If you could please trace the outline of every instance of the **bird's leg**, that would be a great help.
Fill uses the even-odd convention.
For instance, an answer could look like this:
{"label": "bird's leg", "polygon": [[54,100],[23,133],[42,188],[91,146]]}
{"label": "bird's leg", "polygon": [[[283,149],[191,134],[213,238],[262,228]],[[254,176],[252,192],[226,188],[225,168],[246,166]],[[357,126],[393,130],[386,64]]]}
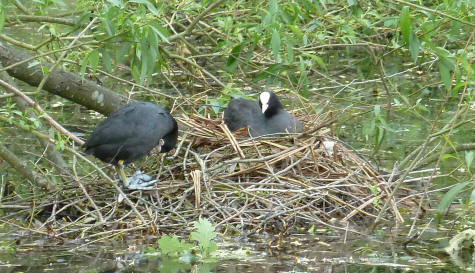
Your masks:
{"label": "bird's leg", "polygon": [[125,187],[128,188],[129,186],[128,180],[125,174],[124,169],[124,162],[123,160],[119,160],[118,163],[118,172]]}
{"label": "bird's leg", "polygon": [[133,175],[133,176],[129,178],[128,183],[128,188],[131,189],[146,190],[150,190],[154,188],[154,184],[158,182],[158,180],[153,180],[151,176],[148,175],[143,173],[139,170]]}
{"label": "bird's leg", "polygon": [[133,190],[149,190],[154,188],[154,184],[159,181],[157,180],[153,180],[151,179],[153,178],[146,174],[143,174],[139,169],[132,177],[128,178],[127,178],[124,171],[124,167],[123,160],[119,160],[118,163],[118,171],[124,186],[128,189]]}

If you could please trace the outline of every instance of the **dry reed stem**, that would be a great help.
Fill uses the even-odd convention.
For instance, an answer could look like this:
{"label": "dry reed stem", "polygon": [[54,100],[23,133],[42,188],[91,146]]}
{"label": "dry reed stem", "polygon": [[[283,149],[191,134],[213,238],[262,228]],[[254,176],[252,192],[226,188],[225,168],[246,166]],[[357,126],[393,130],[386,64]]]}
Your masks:
{"label": "dry reed stem", "polygon": [[[324,126],[319,131],[314,131],[316,117],[308,117],[305,126],[314,126],[302,134],[286,134],[270,137],[253,138],[229,132],[220,120],[212,120],[196,116],[177,118],[180,126],[180,137],[175,153],[153,160],[158,155],[152,154],[146,164],[140,164],[144,171],[155,176],[161,181],[154,190],[128,192],[127,196],[133,203],[126,204],[117,202],[118,191],[117,186],[79,170],[75,178],[64,184],[61,192],[54,193],[61,197],[67,194],[70,198],[58,198],[54,203],[48,194],[24,197],[20,200],[10,195],[3,198],[1,206],[16,211],[0,219],[13,224],[15,215],[31,213],[29,203],[36,199],[36,211],[48,212],[50,207],[55,207],[50,219],[42,225],[29,227],[28,231],[44,234],[44,226],[52,227],[55,236],[65,237],[89,235],[93,240],[118,236],[131,231],[144,230],[153,233],[184,230],[190,228],[190,223],[200,216],[209,218],[223,230],[253,231],[290,232],[308,228],[314,224],[335,228],[335,219],[342,224],[341,229],[347,230],[347,222],[376,217],[379,210],[375,202],[388,197],[387,177],[378,174],[372,166],[338,141],[327,135],[328,131]],[[398,209],[393,200],[392,211],[399,218]],[[370,188],[378,185],[376,195]],[[83,187],[76,187],[79,180]],[[155,165],[160,160],[160,167]]]}

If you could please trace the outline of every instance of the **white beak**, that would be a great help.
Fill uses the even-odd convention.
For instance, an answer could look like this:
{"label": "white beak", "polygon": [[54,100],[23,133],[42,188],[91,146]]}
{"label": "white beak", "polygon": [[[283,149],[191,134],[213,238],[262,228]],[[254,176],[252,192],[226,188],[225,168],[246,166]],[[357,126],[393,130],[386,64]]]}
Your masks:
{"label": "white beak", "polygon": [[159,140],[158,148],[158,152],[161,152],[162,147],[164,144],[164,140],[162,139]]}

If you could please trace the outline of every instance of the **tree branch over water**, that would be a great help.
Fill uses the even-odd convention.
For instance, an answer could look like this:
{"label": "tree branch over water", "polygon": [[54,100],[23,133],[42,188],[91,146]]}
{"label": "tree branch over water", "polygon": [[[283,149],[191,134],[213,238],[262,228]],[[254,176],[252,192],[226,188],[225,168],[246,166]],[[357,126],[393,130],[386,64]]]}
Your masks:
{"label": "tree branch over water", "polygon": [[[114,92],[91,81],[81,78],[75,74],[67,71],[62,68],[58,67],[49,73],[48,79],[43,88],[44,90],[70,100],[86,107],[106,115],[112,112],[121,105],[127,102],[126,98]],[[32,56],[4,43],[0,43],[0,61],[4,67],[10,67],[6,70],[11,76],[27,83],[33,86],[38,86],[41,82],[44,76],[42,67],[53,67],[48,62],[37,63],[33,61],[27,62],[22,61],[28,59],[33,59]]]}

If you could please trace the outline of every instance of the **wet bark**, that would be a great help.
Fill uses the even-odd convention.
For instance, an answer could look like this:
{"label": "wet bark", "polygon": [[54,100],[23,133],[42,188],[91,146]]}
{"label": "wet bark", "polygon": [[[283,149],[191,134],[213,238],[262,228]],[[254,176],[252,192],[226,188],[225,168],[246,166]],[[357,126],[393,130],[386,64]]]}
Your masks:
{"label": "wet bark", "polygon": [[[58,67],[51,72],[43,89],[49,92],[60,96],[84,106],[89,109],[94,110],[103,114],[108,115],[122,105],[126,103],[126,98],[89,80],[82,79],[77,75]],[[38,61],[34,57],[3,42],[0,42],[0,61],[2,66],[6,68],[9,75],[36,87],[43,80],[42,65],[51,68],[51,64],[44,62],[40,64],[32,65],[33,62]]]}

